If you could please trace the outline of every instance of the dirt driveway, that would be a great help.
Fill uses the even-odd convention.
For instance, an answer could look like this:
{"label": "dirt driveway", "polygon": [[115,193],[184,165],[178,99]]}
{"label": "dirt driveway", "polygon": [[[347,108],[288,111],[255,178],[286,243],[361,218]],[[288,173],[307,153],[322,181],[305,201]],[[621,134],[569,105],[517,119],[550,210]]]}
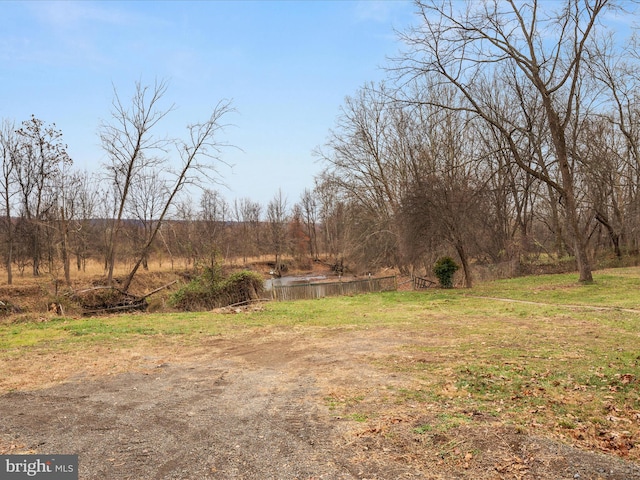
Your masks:
{"label": "dirt driveway", "polygon": [[[175,353],[139,352],[136,365],[111,375],[94,375],[79,363],[67,381],[45,389],[22,389],[0,396],[0,453],[79,454],[80,479],[283,479],[397,479],[402,478],[535,479],[640,479],[640,466],[608,455],[582,451],[549,438],[532,437],[478,415],[471,423],[429,435],[419,435],[414,431],[430,417],[418,404],[399,407],[385,402],[387,388],[401,388],[409,379],[378,366],[377,360],[397,351],[404,344],[420,342],[414,331],[322,329],[312,332],[260,330],[242,336],[211,338],[204,344]],[[351,400],[364,396],[381,399],[379,405],[367,404],[368,412],[379,409],[375,418],[360,418]]]}

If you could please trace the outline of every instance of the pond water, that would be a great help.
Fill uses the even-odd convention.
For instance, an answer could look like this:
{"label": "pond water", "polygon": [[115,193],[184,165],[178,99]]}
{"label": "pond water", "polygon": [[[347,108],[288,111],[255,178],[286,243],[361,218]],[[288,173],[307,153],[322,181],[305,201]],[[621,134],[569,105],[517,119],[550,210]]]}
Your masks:
{"label": "pond water", "polygon": [[278,278],[273,278],[265,281],[265,290],[271,290],[273,286],[285,286],[303,284],[314,283],[322,281],[328,278],[324,275],[299,275],[293,276],[285,276]]}

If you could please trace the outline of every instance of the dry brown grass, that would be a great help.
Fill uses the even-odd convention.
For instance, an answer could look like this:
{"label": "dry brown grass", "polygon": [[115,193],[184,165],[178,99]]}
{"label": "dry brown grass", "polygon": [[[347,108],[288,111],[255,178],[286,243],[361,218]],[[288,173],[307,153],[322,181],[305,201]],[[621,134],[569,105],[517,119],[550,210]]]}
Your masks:
{"label": "dry brown grass", "polygon": [[[497,297],[497,290],[516,299],[535,291],[544,303],[507,302],[471,296],[469,290],[406,292],[327,299],[320,301],[271,303],[263,310],[240,315],[198,314],[113,316],[94,319],[60,319],[45,325],[15,325],[4,328],[4,345],[8,346],[0,357],[0,391],[34,389],[72,379],[97,378],[128,371],[149,372],[163,363],[184,364],[241,358],[243,367],[261,365],[269,371],[288,371],[292,378],[311,374],[321,402],[341,423],[347,448],[359,462],[379,462],[381,468],[390,461],[414,466],[418,471],[450,471],[461,475],[447,478],[499,478],[555,478],[548,475],[561,468],[559,450],[571,446],[565,457],[582,466],[592,461],[589,473],[598,472],[606,457],[585,457],[586,452],[605,452],[610,463],[614,455],[637,463],[640,459],[640,449],[635,444],[640,433],[640,359],[637,352],[638,314],[613,308],[639,300],[636,285],[640,271],[630,269],[619,276],[613,271],[600,273],[594,286],[576,286],[563,276],[522,279],[485,286],[474,293]],[[575,306],[577,291],[583,304],[613,307],[608,311]]]}

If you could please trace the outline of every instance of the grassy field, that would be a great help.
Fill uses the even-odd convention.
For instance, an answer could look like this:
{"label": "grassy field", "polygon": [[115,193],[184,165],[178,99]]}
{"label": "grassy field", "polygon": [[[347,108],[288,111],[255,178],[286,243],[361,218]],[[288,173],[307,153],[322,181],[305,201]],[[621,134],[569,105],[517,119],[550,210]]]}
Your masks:
{"label": "grassy field", "polygon": [[327,398],[327,404],[362,423],[381,415],[381,401],[390,409],[416,404],[432,412],[436,421],[415,428],[417,434],[459,427],[480,416],[524,430],[558,436],[589,449],[610,451],[639,460],[639,447],[633,448],[635,439],[640,438],[640,268],[596,271],[594,285],[578,285],[576,275],[557,275],[522,278],[482,284],[470,290],[429,290],[418,292],[394,292],[317,300],[266,304],[264,308],[235,315],[216,313],[141,314],[91,318],[53,318],[46,322],[4,323],[0,328],[0,392],[31,387],[36,380],[43,384],[61,381],[69,374],[60,364],[53,369],[51,359],[57,357],[96,365],[96,371],[125,371],[135,359],[133,352],[163,348],[183,349],[196,348],[204,338],[223,335],[231,337],[260,329],[268,332],[296,330],[312,335],[337,329],[390,331],[419,336],[422,341],[410,342],[393,354],[374,359],[376,368],[409,376],[413,381],[409,388],[387,389],[384,399],[368,397],[367,392]]}

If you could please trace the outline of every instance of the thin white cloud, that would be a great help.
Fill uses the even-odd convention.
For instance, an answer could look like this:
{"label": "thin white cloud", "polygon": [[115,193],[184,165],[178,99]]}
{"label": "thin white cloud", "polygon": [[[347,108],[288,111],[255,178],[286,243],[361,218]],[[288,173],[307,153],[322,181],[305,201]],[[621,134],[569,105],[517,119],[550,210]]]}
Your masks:
{"label": "thin white cloud", "polygon": [[91,2],[78,2],[74,1],[56,0],[58,1],[38,2],[27,3],[32,13],[40,22],[49,26],[55,29],[68,29],[83,28],[90,24],[97,23],[108,24],[120,26],[127,26],[136,22],[131,15],[117,8],[117,3],[100,4]]}
{"label": "thin white cloud", "polygon": [[136,51],[136,44],[148,38],[144,33],[159,27],[164,28],[174,20],[155,17],[149,8],[126,8],[126,4],[114,2],[59,1],[25,2],[22,6],[27,16],[25,24],[31,33],[27,35],[18,30],[14,31],[13,36],[0,37],[0,59],[9,59],[22,63],[28,62],[55,67],[64,67],[109,68],[123,60],[122,56],[113,53],[119,45],[121,51],[128,47],[132,53]]}
{"label": "thin white cloud", "polygon": [[410,2],[406,1],[374,0],[359,0],[356,4],[355,9],[355,13],[357,21],[372,21],[378,23],[392,23],[399,11],[405,12]]}

